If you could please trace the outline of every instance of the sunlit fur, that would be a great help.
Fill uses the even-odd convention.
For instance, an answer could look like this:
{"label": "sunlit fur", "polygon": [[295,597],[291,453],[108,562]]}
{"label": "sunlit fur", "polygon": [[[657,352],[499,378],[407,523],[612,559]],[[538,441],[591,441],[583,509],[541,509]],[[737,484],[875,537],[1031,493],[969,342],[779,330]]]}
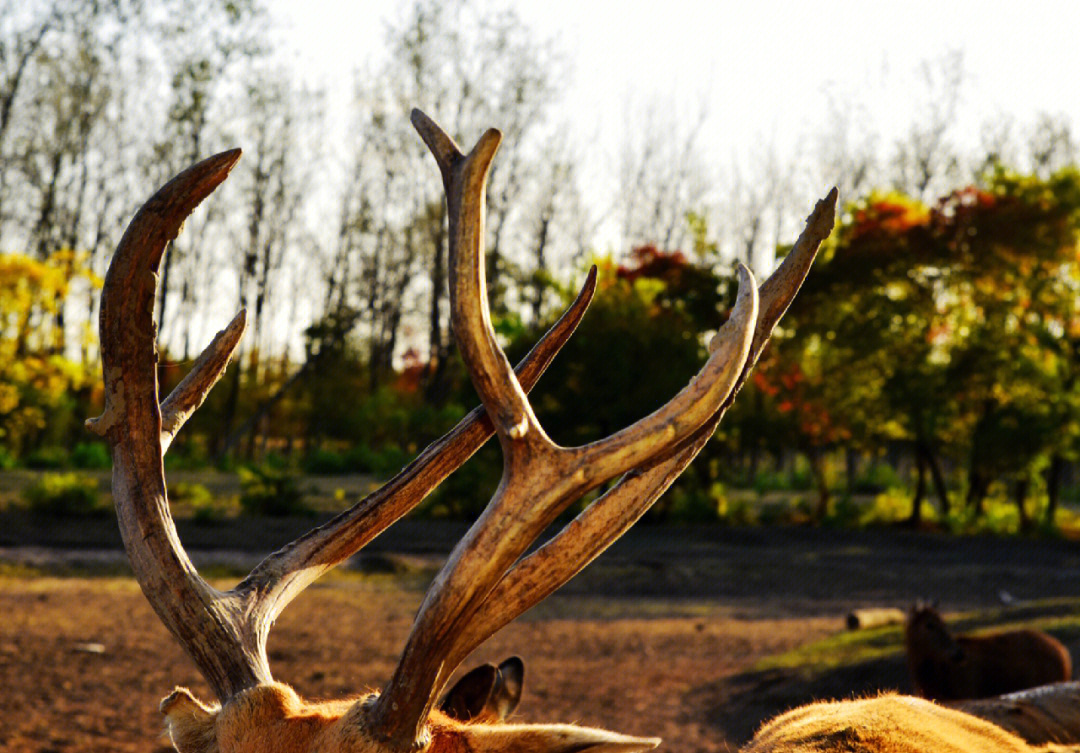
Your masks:
{"label": "sunlit fur", "polygon": [[[204,705],[184,689],[179,687],[163,701],[161,706],[173,744],[180,753],[384,753],[384,747],[365,734],[362,718],[364,704],[357,704],[355,699],[316,703],[305,702],[288,685],[274,683],[251,688],[234,696],[221,707]],[[650,738],[634,738],[596,729],[566,725],[530,725],[460,722],[434,710],[427,723],[425,753],[627,753],[652,749],[660,741]]]}
{"label": "sunlit fur", "polygon": [[1028,753],[1035,749],[1020,738],[987,721],[919,698],[895,695],[882,696],[860,700],[818,703],[801,707],[775,718],[764,725],[742,753],[912,753]]}
{"label": "sunlit fur", "polygon": [[932,607],[918,606],[910,611],[905,629],[905,639],[908,667],[914,687],[919,695],[936,700],[954,700],[990,697],[1051,683],[1070,680],[1072,671],[1071,658],[1067,648],[1051,636],[1041,631],[1027,629],[992,633],[979,636],[953,636],[938,613]]}

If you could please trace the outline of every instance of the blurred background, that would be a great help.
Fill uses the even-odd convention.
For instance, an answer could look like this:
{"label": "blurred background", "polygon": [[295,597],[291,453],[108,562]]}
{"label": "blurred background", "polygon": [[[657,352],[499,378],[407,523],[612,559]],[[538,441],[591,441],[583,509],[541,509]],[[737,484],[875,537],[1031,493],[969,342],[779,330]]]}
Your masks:
{"label": "blurred background", "polygon": [[[590,265],[599,266],[599,293],[580,331],[535,391],[537,412],[558,442],[583,444],[658,407],[694,374],[733,297],[732,265],[743,260],[764,277],[786,251],[815,200],[837,184],[843,212],[814,272],[714,442],[652,514],[653,521],[877,523],[899,521],[954,530],[1074,530],[1080,402],[1077,233],[1080,223],[1075,98],[1063,97],[1062,77],[1079,62],[1066,32],[1078,19],[1049,15],[1050,4],[992,14],[972,4],[884,12],[844,3],[813,9],[676,2],[634,12],[617,3],[534,5],[483,1],[372,3],[135,0],[28,2],[6,2],[0,24],[0,453],[2,508],[80,516],[108,510],[108,453],[81,428],[102,403],[95,321],[102,274],[125,223],[156,186],[201,157],[239,144],[246,153],[230,180],[194,215],[163,261],[158,302],[162,383],[175,384],[210,337],[242,306],[250,323],[236,363],[172,448],[166,464],[187,473],[172,491],[179,515],[207,519],[338,510],[402,465],[476,403],[449,333],[443,200],[436,169],[408,122],[409,108],[419,105],[468,145],[489,125],[506,134],[489,186],[487,270],[494,322],[511,356],[522,355],[572,297]],[[421,516],[461,518],[476,515],[496,481],[500,460],[484,451],[424,505]]]}
{"label": "blurred background", "polygon": [[[197,566],[223,588],[271,551],[375,489],[477,404],[449,330],[445,214],[437,169],[407,120],[418,105],[468,148],[488,126],[504,131],[488,189],[487,275],[493,323],[512,360],[522,357],[573,297],[595,264],[599,289],[581,327],[531,394],[539,418],[557,442],[580,445],[618,430],[666,402],[698,369],[734,298],[733,265],[742,260],[764,279],[792,245],[815,201],[839,187],[839,220],[804,286],[714,439],[639,526],[564,589],[493,638],[468,664],[522,654],[530,670],[521,719],[579,722],[664,738],[679,750],[715,753],[746,740],[760,721],[799,702],[895,689],[908,692],[900,625],[844,633],[845,612],[937,597],[961,629],[1007,624],[1045,629],[1080,652],[1080,180],[1078,3],[899,3],[655,3],[482,0],[399,2],[305,0],[0,0],[0,688],[0,749],[7,751],[168,751],[156,702],[177,682],[208,698],[209,689],[148,607],[126,566],[111,505],[108,449],[82,427],[103,405],[96,323],[101,281],[126,222],[160,184],[203,157],[240,145],[245,154],[230,178],[192,217],[163,260],[157,306],[163,391],[177,384],[215,332],[245,307],[249,326],[233,365],[165,457],[173,515]],[[499,449],[487,446],[406,519],[297,600],[270,637],[273,673],[309,697],[341,696],[385,683],[428,581],[499,482]]]}

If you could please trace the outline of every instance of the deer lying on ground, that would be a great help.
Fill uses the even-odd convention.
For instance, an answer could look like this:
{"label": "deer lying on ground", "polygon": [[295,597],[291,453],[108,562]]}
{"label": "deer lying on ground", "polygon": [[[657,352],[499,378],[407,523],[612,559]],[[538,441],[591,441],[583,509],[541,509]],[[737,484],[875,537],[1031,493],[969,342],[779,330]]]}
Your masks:
{"label": "deer lying on ground", "polygon": [[917,693],[925,698],[944,701],[985,698],[1071,679],[1072,668],[1070,652],[1061,642],[1043,631],[1028,629],[1005,631],[975,636],[953,635],[933,606],[916,605],[909,612],[905,625],[905,645],[910,676]]}
{"label": "deer lying on ground", "polygon": [[[660,741],[572,725],[501,724],[504,694],[482,686],[461,714],[454,698],[435,709],[436,700],[462,661],[487,638],[558,588],[624,533],[677,477],[710,438],[802,282],[822,240],[832,231],[836,190],[817,205],[790,254],[759,290],[751,271],[739,265],[739,292],[727,321],[710,341],[708,360],[692,381],[667,404],[623,430],[581,447],[559,447],[547,437],[525,396],[577,325],[596,287],[594,269],[577,299],[514,372],[497,343],[489,318],[483,274],[484,199],[487,176],[502,135],[492,128],[467,155],[429,118],[415,110],[412,121],[434,156],[443,179],[448,209],[451,317],[456,340],[482,404],[379,490],[265,559],[233,589],[219,592],[198,574],[178,539],[166,493],[162,457],[181,427],[223,373],[245,328],[243,311],[217,335],[168,397],[159,402],[153,305],[160,259],[189,213],[224,180],[239,157],[238,149],[211,157],[173,178],[140,208],[119,243],[101,291],[100,332],[105,388],[104,414],[87,425],[110,443],[113,460],[113,493],[123,541],[135,575],[152,607],[196,664],[218,699],[204,703],[179,687],[161,703],[171,740],[181,753],[565,753],[646,751]],[[272,676],[266,654],[267,637],[277,615],[316,577],[348,558],[414,507],[495,432],[504,454],[503,478],[484,512],[456,546],[424,598],[397,665],[382,691],[336,702],[310,703]],[[581,495],[619,479],[544,545],[527,554],[532,542]]]}

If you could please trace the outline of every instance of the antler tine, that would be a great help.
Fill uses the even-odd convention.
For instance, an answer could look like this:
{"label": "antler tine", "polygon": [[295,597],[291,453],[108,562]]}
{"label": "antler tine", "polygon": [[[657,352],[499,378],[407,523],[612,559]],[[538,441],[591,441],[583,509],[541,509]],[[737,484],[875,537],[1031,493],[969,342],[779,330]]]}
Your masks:
{"label": "antler tine", "polygon": [[190,371],[161,404],[162,426],[162,453],[166,452],[176,434],[193,412],[201,405],[212,388],[224,373],[245,330],[246,324],[246,310],[241,310],[223,331],[218,333],[196,361]]}
{"label": "antler tine", "polygon": [[[752,274],[743,266],[738,301],[722,332],[721,344],[697,379],[675,399],[674,409],[662,410],[635,425],[632,436],[621,432],[604,449],[618,459],[605,465],[606,476],[600,478],[581,462],[587,453],[559,448],[545,436],[494,338],[488,316],[481,261],[483,229],[484,180],[499,139],[497,131],[488,130],[467,158],[456,157],[460,152],[446,148],[449,139],[427,136],[445,179],[450,228],[451,296],[454,330],[474,384],[495,424],[505,454],[503,479],[484,512],[458,544],[428,591],[393,676],[368,714],[369,730],[387,745],[405,750],[417,742],[441,681],[454,669],[448,661],[456,641],[496,584],[546,526],[572,501],[595,485],[651,457],[666,456],[717,411],[743,371],[757,317],[757,296]],[[414,114],[424,132],[437,133],[429,119]]]}
{"label": "antler tine", "polygon": [[543,436],[527,399],[495,337],[491,323],[483,267],[486,182],[492,161],[503,136],[496,128],[486,131],[469,154],[464,156],[449,136],[421,111],[413,109],[411,120],[434,156],[443,178],[447,202],[450,246],[449,284],[451,291],[451,316],[457,343],[474,385],[491,417],[501,441],[532,435]]}
{"label": "antler tine", "polygon": [[838,191],[834,186],[824,198],[818,201],[807,219],[804,229],[790,251],[779,266],[762,285],[759,292],[761,311],[746,369],[748,374],[771,336],[773,329],[788,308],[804,281],[821,244],[831,233],[834,225]]}
{"label": "antler tine", "polygon": [[[483,406],[477,406],[448,433],[431,444],[406,467],[382,487],[330,521],[306,534],[264,560],[235,590],[249,595],[251,620],[268,627],[291,599],[321,574],[354,554],[390,525],[411,510],[447,477],[463,464],[495,431]],[[525,390],[531,390],[579,324],[595,292],[596,268],[592,267],[577,298],[517,367],[516,373]]]}
{"label": "antler tine", "polygon": [[519,562],[499,581],[454,643],[437,686],[443,687],[457,666],[489,637],[556,591],[591,562],[627,531],[652,505],[685,469],[712,435],[720,418],[720,412],[699,430],[692,440],[673,455],[646,468],[628,473],[612,488],[594,501],[554,537]]}
{"label": "antler tine", "polygon": [[[245,312],[241,311],[210,343],[178,387],[158,406],[157,355],[153,309],[157,269],[167,243],[175,238],[190,211],[225,179],[241,154],[237,149],[205,160],[171,180],[138,210],[117,249],[106,277],[101,303],[101,335],[106,404],[103,416],[87,422],[89,428],[105,437],[114,448],[114,494],[121,531],[133,569],[151,605],[187,651],[222,701],[242,690],[272,680],[265,651],[267,635],[278,613],[307,585],[327,569],[348,558],[397,519],[409,511],[492,435],[493,428],[482,406],[475,409],[448,434],[435,442],[389,483],[325,525],[310,532],[264,560],[244,581],[227,593],[214,590],[199,576],[180,543],[168,505],[162,458],[174,436],[224,372],[245,328]],[[595,291],[596,271],[592,269],[578,298],[518,366],[525,388],[531,388],[578,325]]]}
{"label": "antler tine", "polygon": [[748,268],[740,263],[738,269],[740,280],[738,296],[729,319],[714,337],[709,347],[711,353],[708,361],[688,385],[666,404],[648,416],[604,439],[570,451],[573,457],[574,479],[577,483],[599,484],[656,457],[663,450],[683,441],[714,414],[727,398],[742,373],[750,352],[758,311],[758,297],[755,278]]}
{"label": "antler tine", "polygon": [[712,435],[769,339],[774,327],[794,298],[806,276],[822,241],[830,234],[834,221],[837,192],[835,188],[815,206],[802,233],[783,262],[760,287],[757,322],[745,367],[721,408],[682,446],[671,456],[625,475],[618,484],[592,503],[554,537],[515,565],[496,585],[453,645],[438,686],[445,684],[454,668],[490,636],[554,592],[605,550],[637,521],[694,459]]}
{"label": "antler tine", "polygon": [[166,245],[175,238],[189,213],[225,179],[241,154],[237,149],[209,158],[175,177],[146,202],[133,218],[117,248],[104,283],[100,311],[100,335],[105,386],[105,409],[101,417],[87,422],[89,428],[109,440],[113,456],[113,491],[121,534],[135,574],[149,602],[222,698],[271,677],[263,655],[246,640],[234,615],[236,601],[210,587],[196,572],[179,540],[168,506],[162,461],[164,448],[191,408],[199,402],[224,367],[242,329],[242,319],[209,347],[185,386],[169,404],[169,422],[164,433],[158,400],[156,330],[152,314],[157,270]]}

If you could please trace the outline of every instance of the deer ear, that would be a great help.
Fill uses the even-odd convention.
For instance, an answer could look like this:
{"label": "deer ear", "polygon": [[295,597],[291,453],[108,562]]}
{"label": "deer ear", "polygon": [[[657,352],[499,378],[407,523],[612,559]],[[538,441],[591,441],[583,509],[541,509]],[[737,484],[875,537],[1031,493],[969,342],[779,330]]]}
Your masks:
{"label": "deer ear", "polygon": [[520,657],[514,656],[505,660],[499,665],[496,680],[487,703],[487,711],[493,715],[497,720],[502,721],[509,717],[519,705],[523,691],[524,673],[524,664]]}
{"label": "deer ear", "polygon": [[215,724],[219,709],[215,707],[209,707],[198,700],[185,688],[178,687],[161,702],[159,708],[166,717],[167,730],[175,748],[180,753],[218,753]]}
{"label": "deer ear", "polygon": [[643,753],[656,747],[661,741],[657,738],[638,738],[599,729],[560,724],[546,725],[518,725],[514,724],[486,725],[481,724],[464,726],[461,731],[472,753]]}
{"label": "deer ear", "polygon": [[448,716],[460,721],[467,722],[478,718],[485,712],[497,683],[499,671],[493,664],[487,663],[470,670],[448,691],[440,705],[440,710]]}
{"label": "deer ear", "polygon": [[504,660],[497,668],[490,663],[478,666],[465,675],[448,691],[440,705],[440,710],[448,716],[463,722],[480,722],[503,721],[517,708],[521,698],[523,687],[524,665],[522,660],[515,656]]}

